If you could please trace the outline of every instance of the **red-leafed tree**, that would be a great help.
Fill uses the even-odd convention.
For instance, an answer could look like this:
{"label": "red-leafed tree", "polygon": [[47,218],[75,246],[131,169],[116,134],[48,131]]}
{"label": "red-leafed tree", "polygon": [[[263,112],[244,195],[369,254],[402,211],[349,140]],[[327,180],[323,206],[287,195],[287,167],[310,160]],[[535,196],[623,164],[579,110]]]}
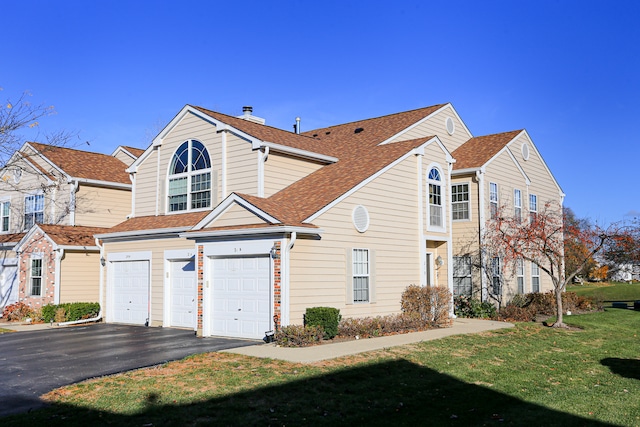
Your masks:
{"label": "red-leafed tree", "polygon": [[[498,211],[496,218],[488,221],[485,228],[483,243],[484,249],[500,257],[505,265],[510,264],[514,266],[519,258],[537,264],[550,278],[553,284],[556,304],[557,319],[553,327],[566,327],[563,321],[562,292],[566,289],[567,284],[591,262],[594,256],[625,233],[617,227],[613,226],[606,230],[585,222],[565,220],[562,208],[555,203],[548,203],[528,220],[504,216]],[[580,249],[571,254],[571,270],[565,270],[565,248],[568,244]]]}

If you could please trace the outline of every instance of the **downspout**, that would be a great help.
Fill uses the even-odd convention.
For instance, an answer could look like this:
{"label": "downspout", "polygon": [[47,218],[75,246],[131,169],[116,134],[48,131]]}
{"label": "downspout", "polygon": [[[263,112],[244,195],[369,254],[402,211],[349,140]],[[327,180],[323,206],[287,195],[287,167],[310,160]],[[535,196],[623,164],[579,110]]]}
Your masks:
{"label": "downspout", "polygon": [[265,164],[269,155],[269,147],[265,145],[263,153],[259,154],[258,174],[259,172],[258,183],[258,197],[264,197],[265,168]]}
{"label": "downspout", "polygon": [[418,224],[419,232],[418,236],[421,271],[421,286],[426,286],[427,282],[426,276],[427,272],[426,259],[426,240],[424,236],[424,198],[423,193],[424,189],[423,182],[423,154],[417,154],[417,161],[418,195]]}
{"label": "downspout", "polygon": [[482,245],[483,245],[483,238],[485,230],[485,222],[486,218],[485,214],[484,181],[484,169],[476,171],[476,177],[478,181],[478,185],[479,221],[479,234],[478,238],[479,246],[479,258],[481,278],[481,301],[487,301],[488,294],[487,289],[487,283],[484,269],[485,267],[483,261],[484,261]]}
{"label": "downspout", "polygon": [[[106,268],[102,265],[102,261],[104,258],[104,247],[100,243],[99,239],[95,238],[95,243],[100,249],[100,268],[99,291],[99,304],[100,308],[99,312],[97,316],[93,318],[79,320],[59,323],[56,325],[63,326],[81,324],[93,322],[97,322],[101,320],[103,316],[103,301],[104,279],[104,268]],[[57,268],[56,272],[60,271]]]}
{"label": "downspout", "polygon": [[64,249],[59,247],[56,251],[55,263],[54,282],[54,304],[56,305],[60,304],[60,299],[61,277],[61,260],[64,255]]}
{"label": "downspout", "polygon": [[222,194],[221,199],[225,199],[227,196],[227,132],[222,130],[221,137],[221,192]]}
{"label": "downspout", "polygon": [[135,177],[135,173],[129,173],[129,178],[132,184],[131,195],[131,212],[127,218],[134,218],[135,216],[135,205],[136,199],[135,201],[136,194]]}
{"label": "downspout", "polygon": [[297,239],[297,232],[293,231],[291,234],[289,243],[285,249],[285,262],[283,275],[285,279],[283,282],[281,292],[281,326],[288,326],[290,321],[289,304],[290,274],[290,253]]}
{"label": "downspout", "polygon": [[70,196],[69,217],[69,221],[71,226],[75,226],[76,216],[76,194],[78,190],[79,186],[78,180],[70,182],[71,186],[70,187]]}
{"label": "downspout", "polygon": [[157,165],[156,192],[156,203],[155,216],[159,216],[160,202],[160,188],[161,184],[160,177],[160,147],[159,145],[156,149],[157,153]]}

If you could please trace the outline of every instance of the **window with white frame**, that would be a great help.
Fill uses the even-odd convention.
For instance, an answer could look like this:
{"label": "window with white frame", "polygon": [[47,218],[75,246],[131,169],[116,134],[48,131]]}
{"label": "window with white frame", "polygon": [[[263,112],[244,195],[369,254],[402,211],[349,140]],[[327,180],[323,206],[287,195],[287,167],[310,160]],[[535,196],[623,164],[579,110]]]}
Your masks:
{"label": "window with white frame", "polygon": [[436,227],[443,227],[443,218],[442,195],[442,180],[440,172],[437,168],[432,168],[429,173],[428,177],[429,185],[429,225]]}
{"label": "window with white frame", "polygon": [[525,293],[524,289],[525,287],[524,276],[525,275],[524,270],[524,261],[521,257],[516,260],[516,267],[517,289],[517,293],[519,294],[523,294]]}
{"label": "window with white frame", "polygon": [[30,263],[30,296],[42,296],[42,259],[39,257],[36,258],[31,258]]}
{"label": "window with white frame", "polygon": [[24,226],[25,230],[29,229],[35,224],[40,224],[44,222],[44,194],[37,194],[25,197],[24,220]]}
{"label": "window with white frame", "polygon": [[458,184],[452,185],[451,195],[452,201],[452,220],[468,220],[470,211],[469,206],[469,186],[468,182],[463,184]]}
{"label": "window with white frame", "polygon": [[537,196],[534,194],[530,194],[529,199],[529,203],[530,221],[531,223],[535,222],[537,215]]}
{"label": "window with white frame", "polygon": [[4,201],[0,203],[0,232],[8,232],[10,225],[10,201]]}
{"label": "window with white frame", "polygon": [[370,264],[369,249],[353,249],[352,254],[353,293],[353,301],[357,303],[369,302],[370,274]]}
{"label": "window with white frame", "polygon": [[492,276],[492,293],[495,295],[501,295],[501,287],[502,281],[501,266],[500,257],[493,257],[491,262]]}
{"label": "window with white frame", "polygon": [[498,184],[496,183],[490,182],[490,207],[491,219],[495,219],[497,218],[498,208]]}
{"label": "window with white frame", "polygon": [[471,256],[461,256],[459,257],[453,257],[453,296],[472,296],[472,271]]}
{"label": "window with white frame", "polygon": [[168,212],[176,212],[211,207],[211,161],[207,150],[202,143],[196,140],[187,140],[175,152],[169,167],[168,182]]}
{"label": "window with white frame", "polygon": [[519,223],[521,222],[522,218],[522,199],[521,190],[517,189],[514,189],[514,219]]}
{"label": "window with white frame", "polygon": [[540,292],[540,269],[538,265],[533,262],[531,264],[531,287],[532,287],[531,291],[535,293],[536,292]]}

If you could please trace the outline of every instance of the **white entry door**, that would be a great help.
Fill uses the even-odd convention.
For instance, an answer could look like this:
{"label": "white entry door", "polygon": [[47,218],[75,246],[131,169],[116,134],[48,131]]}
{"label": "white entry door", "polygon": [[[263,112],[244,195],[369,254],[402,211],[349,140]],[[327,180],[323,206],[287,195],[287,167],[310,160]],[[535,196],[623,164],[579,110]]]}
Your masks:
{"label": "white entry door", "polygon": [[213,258],[212,263],[211,281],[212,285],[211,301],[212,313],[209,319],[211,335],[246,338],[262,339],[270,328],[271,305],[270,300],[270,259],[267,255],[263,257],[243,257]]}
{"label": "white entry door", "polygon": [[113,283],[113,293],[114,309],[113,322],[144,325],[149,319],[149,261],[145,260],[139,261],[120,261],[111,263]]}
{"label": "white entry door", "polygon": [[6,264],[0,266],[0,310],[6,306],[14,303],[18,301],[18,286],[17,265],[4,263]]}
{"label": "white entry door", "polygon": [[195,264],[193,259],[188,261],[171,261],[170,275],[171,287],[171,300],[170,304],[171,310],[171,326],[178,327],[182,327],[195,329],[197,308],[196,302],[197,294]]}

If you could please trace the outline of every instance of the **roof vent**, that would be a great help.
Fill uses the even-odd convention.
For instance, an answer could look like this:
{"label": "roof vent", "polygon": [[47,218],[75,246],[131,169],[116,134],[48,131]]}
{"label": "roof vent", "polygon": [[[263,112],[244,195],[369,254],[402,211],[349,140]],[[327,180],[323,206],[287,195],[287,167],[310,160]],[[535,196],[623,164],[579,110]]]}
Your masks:
{"label": "roof vent", "polygon": [[361,205],[357,205],[354,209],[352,213],[352,217],[353,223],[355,227],[358,232],[363,233],[369,228],[370,221],[369,214],[367,208]]}
{"label": "roof vent", "polygon": [[455,123],[451,117],[447,117],[445,121],[445,124],[447,132],[449,135],[453,135],[453,134],[455,131]]}
{"label": "roof vent", "polygon": [[244,115],[238,116],[238,118],[246,120],[252,122],[260,124],[265,124],[266,120],[262,118],[252,115],[253,110],[253,106],[243,106],[242,110]]}
{"label": "roof vent", "polygon": [[300,134],[300,124],[301,120],[300,117],[296,117],[295,121],[297,122],[293,125],[294,131],[294,133],[299,134]]}
{"label": "roof vent", "polygon": [[364,129],[361,127],[357,128],[356,128],[354,132],[355,133],[357,134],[362,132]]}

